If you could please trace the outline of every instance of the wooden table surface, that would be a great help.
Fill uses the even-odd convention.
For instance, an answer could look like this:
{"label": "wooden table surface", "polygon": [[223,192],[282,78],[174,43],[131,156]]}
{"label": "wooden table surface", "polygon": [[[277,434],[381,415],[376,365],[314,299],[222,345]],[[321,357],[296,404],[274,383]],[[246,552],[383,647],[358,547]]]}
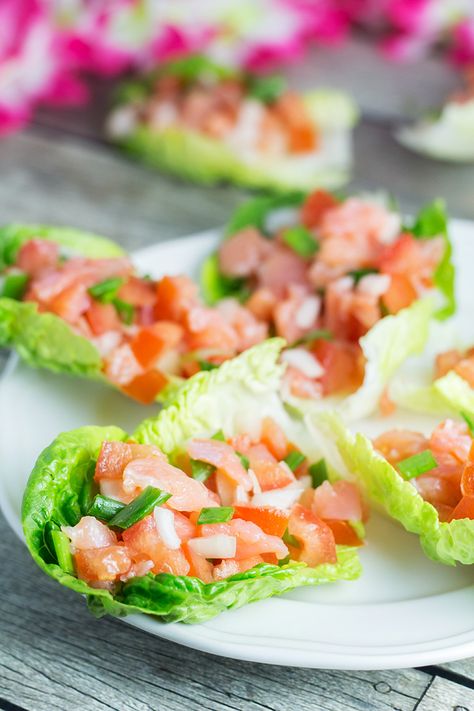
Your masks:
{"label": "wooden table surface", "polygon": [[[0,709],[38,711],[118,711],[226,709],[296,711],[368,711],[474,711],[474,659],[434,667],[376,672],[335,672],[266,666],[214,657],[150,636],[115,619],[96,620],[89,615],[81,598],[46,577],[32,562],[23,544],[18,541],[0,514],[0,566],[2,570],[0,604]],[[231,186],[206,189],[155,174],[125,159],[101,140],[101,128],[108,92],[104,83],[94,86],[95,105],[87,110],[42,110],[29,130],[0,142],[0,223],[37,221],[72,225],[104,233],[130,249],[219,225],[245,194]],[[457,80],[450,70],[427,60],[414,71],[391,67],[374,70],[374,58],[363,45],[355,43],[337,55],[332,49],[312,57],[304,68],[290,72],[300,86],[325,78],[340,86],[352,87],[362,104],[365,118],[357,129],[355,139],[356,164],[352,189],[385,187],[399,197],[403,208],[410,211],[435,195],[445,196],[452,215],[474,218],[474,167],[443,165],[413,155],[397,147],[391,137],[391,125],[413,107],[434,105]],[[355,57],[357,69],[348,76],[347,67]]]}

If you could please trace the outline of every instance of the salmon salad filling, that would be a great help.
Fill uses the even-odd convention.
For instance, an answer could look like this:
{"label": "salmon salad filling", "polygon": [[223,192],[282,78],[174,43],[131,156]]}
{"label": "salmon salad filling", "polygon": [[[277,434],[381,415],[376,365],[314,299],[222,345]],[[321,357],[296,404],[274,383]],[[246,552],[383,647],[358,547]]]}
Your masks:
{"label": "salmon salad filling", "polygon": [[463,350],[455,349],[451,349],[438,354],[435,359],[435,368],[434,381],[443,377],[452,371],[468,383],[471,388],[474,388],[474,346]]}
{"label": "salmon salad filling", "polygon": [[[354,392],[364,379],[365,359],[359,340],[386,315],[396,314],[433,290],[437,271],[445,257],[446,243],[442,234],[424,238],[402,225],[400,215],[378,199],[363,196],[340,199],[323,190],[316,190],[305,198],[295,212],[273,229],[261,224],[249,224],[230,232],[219,248],[216,266],[223,291],[235,292],[248,312],[267,326],[269,333],[285,338],[289,346],[282,357],[287,364],[286,383],[292,395],[304,398],[319,398],[337,393]],[[220,302],[221,311],[232,306],[224,297]],[[206,292],[205,276],[202,284]]]}
{"label": "salmon salad filling", "polygon": [[206,308],[199,296],[197,286],[186,276],[167,276],[157,281],[137,275],[128,257],[93,259],[75,256],[65,257],[56,241],[31,237],[20,246],[14,265],[4,269],[0,292],[1,296],[36,303],[39,313],[52,313],[65,321],[75,333],[88,339],[101,355],[103,375],[127,395],[145,404],[154,401],[173,376],[188,377],[201,370],[212,368],[266,338],[268,334],[268,326],[234,300],[215,308]]}
{"label": "salmon salad filling", "polygon": [[440,423],[428,437],[418,432],[407,430],[391,430],[374,439],[375,448],[399,473],[405,479],[411,482],[419,494],[437,510],[440,522],[448,522],[458,519],[474,519],[474,472],[473,419],[466,416],[467,422],[457,422],[449,418]]}
{"label": "salmon salad filling", "polygon": [[152,572],[196,577],[205,583],[222,580],[264,563],[278,564],[299,561],[311,567],[337,563],[336,545],[361,546],[366,511],[356,485],[343,481],[329,482],[325,459],[312,463],[288,440],[279,425],[270,418],[263,418],[258,440],[245,433],[226,438],[220,430],[209,438],[192,438],[172,464],[158,447],[134,442],[103,441],[96,464],[94,480],[99,490],[86,513],[75,526],[63,526],[55,537],[57,560],[68,561],[67,567],[92,587],[112,589],[119,583]]}

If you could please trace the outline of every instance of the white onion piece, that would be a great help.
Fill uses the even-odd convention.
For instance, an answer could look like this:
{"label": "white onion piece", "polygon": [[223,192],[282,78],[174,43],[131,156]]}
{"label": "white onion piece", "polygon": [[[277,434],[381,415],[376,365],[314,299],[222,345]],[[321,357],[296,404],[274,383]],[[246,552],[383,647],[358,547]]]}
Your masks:
{"label": "white onion piece", "polygon": [[331,287],[332,290],[338,293],[342,293],[351,291],[354,285],[354,280],[352,276],[347,275],[340,278],[332,282]]}
{"label": "white onion piece", "polygon": [[96,347],[102,357],[106,357],[111,354],[114,349],[118,347],[122,339],[122,335],[117,331],[108,331],[90,340]]}
{"label": "white onion piece", "polygon": [[300,371],[309,378],[316,378],[321,377],[324,373],[324,369],[316,357],[311,353],[303,348],[295,348],[289,349],[283,352],[281,358],[282,360]]}
{"label": "white onion piece", "polygon": [[317,296],[307,296],[298,309],[295,316],[296,325],[300,328],[307,329],[311,328],[315,322],[319,314],[321,306],[321,299]]}
{"label": "white onion piece", "polygon": [[297,488],[291,485],[280,489],[276,489],[256,494],[251,501],[251,506],[257,507],[266,506],[282,509],[290,509],[299,499],[304,489],[300,487]]}
{"label": "white onion piece", "polygon": [[218,534],[213,536],[190,539],[188,544],[192,551],[198,555],[208,558],[217,558],[219,559],[234,558],[236,553],[236,546],[237,542],[234,536],[223,534]]}
{"label": "white onion piece", "polygon": [[249,495],[240,484],[235,489],[234,496],[232,504],[239,505],[245,505],[249,503]]}
{"label": "white onion piece", "polygon": [[376,297],[380,297],[389,289],[391,281],[390,275],[386,274],[369,274],[363,277],[362,277],[357,286],[357,291],[361,293]]}
{"label": "white onion piece", "polygon": [[262,492],[261,487],[257,478],[254,472],[250,467],[248,470],[248,474],[252,482],[252,489],[254,494],[257,494]]}
{"label": "white onion piece", "polygon": [[166,547],[172,550],[176,550],[180,548],[181,542],[176,532],[173,512],[169,509],[164,508],[160,506],[156,506],[153,513],[157,530],[162,540]]}

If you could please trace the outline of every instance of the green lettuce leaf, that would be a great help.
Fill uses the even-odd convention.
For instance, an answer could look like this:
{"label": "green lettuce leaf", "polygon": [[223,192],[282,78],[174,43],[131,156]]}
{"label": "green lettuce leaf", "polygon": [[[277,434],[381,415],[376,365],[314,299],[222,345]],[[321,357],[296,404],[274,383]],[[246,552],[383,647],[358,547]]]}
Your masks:
{"label": "green lettuce leaf", "polygon": [[[166,574],[148,575],[119,585],[114,592],[92,588],[60,567],[51,544],[51,532],[63,525],[75,525],[87,511],[96,491],[93,479],[97,456],[103,439],[125,441],[129,436],[119,428],[84,427],[61,435],[40,455],[29,480],[23,497],[22,518],[26,542],[35,561],[48,574],[67,587],[87,596],[90,609],[98,616],[108,613],[119,616],[140,612],[154,615],[164,622],[178,621],[199,624],[223,611],[285,592],[301,585],[315,585],[342,579],[351,580],[360,575],[360,565],[356,549],[338,547],[338,563],[311,568],[295,561],[282,566],[262,564],[249,571],[215,583],[205,584],[196,578]],[[276,394],[282,370],[277,361],[282,342],[275,339],[249,350],[238,358],[223,365],[220,369],[197,374],[180,391],[174,403],[138,428],[134,436],[140,441],[154,443],[170,455],[181,450],[190,436],[237,426],[238,415],[242,424],[251,425],[253,417],[261,418],[265,413],[257,409],[260,404],[267,403],[272,414],[285,421],[289,418]],[[305,440],[314,447],[312,432],[307,431]],[[302,441],[300,437],[293,440],[298,444]]]}
{"label": "green lettuce leaf", "polygon": [[340,473],[344,471],[340,459],[346,467],[345,475],[359,484],[368,499],[373,505],[401,523],[406,530],[419,536],[421,545],[426,555],[436,561],[449,565],[474,563],[474,521],[467,519],[455,520],[449,523],[439,521],[437,510],[422,498],[411,483],[403,479],[397,472],[373,447],[369,439],[360,433],[354,434],[347,429],[340,418],[334,413],[321,413],[318,422],[326,427],[327,434],[335,443],[337,450],[332,460]]}

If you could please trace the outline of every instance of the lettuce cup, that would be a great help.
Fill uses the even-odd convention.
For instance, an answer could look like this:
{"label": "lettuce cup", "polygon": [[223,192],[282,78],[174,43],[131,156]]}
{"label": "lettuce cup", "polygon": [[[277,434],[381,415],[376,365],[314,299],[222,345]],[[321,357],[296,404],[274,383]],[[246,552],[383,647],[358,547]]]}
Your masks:
{"label": "lettuce cup", "polygon": [[223,364],[219,369],[197,374],[182,387],[173,403],[155,417],[143,422],[132,437],[117,427],[87,427],[61,434],[39,457],[24,493],[22,515],[25,537],[32,557],[45,572],[67,587],[87,596],[88,604],[93,614],[125,615],[140,612],[156,616],[159,620],[199,623],[229,609],[286,592],[294,588],[356,578],[361,571],[356,548],[362,544],[365,508],[356,485],[340,480],[336,469],[321,456],[318,433],[308,428],[302,418],[289,414],[278,394],[283,368],[277,361],[283,342],[274,338]]}
{"label": "lettuce cup", "polygon": [[251,187],[280,191],[296,189],[306,190],[315,185],[334,188],[344,184],[349,178],[351,163],[351,130],[357,119],[357,111],[351,99],[344,93],[328,89],[321,89],[302,94],[287,90],[283,78],[278,76],[262,77],[221,66],[202,56],[191,56],[161,66],[153,73],[123,87],[107,124],[107,135],[132,155],[152,166],[194,181],[209,184],[224,180]]}
{"label": "lettuce cup", "polygon": [[243,308],[268,325],[269,331],[286,339],[288,347],[283,356],[288,365],[284,383],[287,398],[327,406],[327,398],[337,398],[346,417],[356,418],[370,414],[380,405],[382,410],[391,408],[385,389],[400,365],[411,355],[422,352],[427,340],[431,317],[446,318],[455,311],[454,288],[454,270],[444,208],[440,200],[425,206],[411,223],[402,224],[402,216],[384,196],[364,195],[342,198],[322,190],[317,190],[306,196],[295,194],[271,198],[258,198],[241,206],[230,221],[220,247],[203,265],[201,279],[205,299],[223,311],[238,300]]}
{"label": "lettuce cup", "polygon": [[442,419],[432,431],[424,433],[416,431],[397,429],[384,432],[372,441],[362,434],[353,434],[334,413],[325,413],[319,422],[334,446],[325,456],[342,472],[345,468],[346,479],[356,482],[372,505],[400,523],[408,531],[417,535],[424,551],[429,558],[447,565],[474,564],[474,417],[466,415],[465,419]]}

